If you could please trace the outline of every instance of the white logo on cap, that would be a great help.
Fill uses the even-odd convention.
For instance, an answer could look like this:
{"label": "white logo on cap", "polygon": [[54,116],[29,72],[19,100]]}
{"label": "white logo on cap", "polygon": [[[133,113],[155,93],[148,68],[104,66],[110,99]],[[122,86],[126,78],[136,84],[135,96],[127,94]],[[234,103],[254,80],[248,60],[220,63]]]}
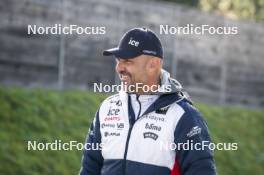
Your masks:
{"label": "white logo on cap", "polygon": [[139,41],[136,41],[132,39],[134,38],[130,38],[130,40],[128,44],[130,44],[130,45],[138,47],[139,43]]}
{"label": "white logo on cap", "polygon": [[147,50],[143,50],[142,52],[146,54],[152,54],[156,55],[157,53],[158,52]]}

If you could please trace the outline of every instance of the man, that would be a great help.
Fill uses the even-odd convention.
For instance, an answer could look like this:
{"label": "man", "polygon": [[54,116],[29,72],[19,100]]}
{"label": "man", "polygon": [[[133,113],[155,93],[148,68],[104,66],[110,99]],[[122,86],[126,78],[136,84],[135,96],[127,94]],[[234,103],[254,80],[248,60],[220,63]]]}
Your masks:
{"label": "man", "polygon": [[170,77],[169,73],[162,69],[163,51],[160,41],[156,35],[148,29],[144,28],[134,28],[126,33],[122,38],[118,47],[104,51],[105,56],[113,55],[116,59],[116,70],[124,87],[119,93],[108,98],[103,102],[97,112],[89,132],[87,139],[87,144],[101,144],[103,149],[92,150],[90,149],[84,150],[82,164],[81,175],[186,175],[216,175],[213,157],[213,152],[207,147],[200,150],[196,150],[190,147],[186,148],[186,143],[193,144],[210,143],[210,140],[207,126],[200,113],[195,109],[190,101],[183,94],[181,86],[178,82]]}

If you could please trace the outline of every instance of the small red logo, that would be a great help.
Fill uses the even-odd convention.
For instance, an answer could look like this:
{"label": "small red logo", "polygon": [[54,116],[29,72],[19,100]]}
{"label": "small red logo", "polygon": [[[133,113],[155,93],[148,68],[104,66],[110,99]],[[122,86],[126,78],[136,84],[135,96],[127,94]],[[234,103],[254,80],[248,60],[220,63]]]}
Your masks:
{"label": "small red logo", "polygon": [[120,117],[118,116],[108,116],[104,118],[104,121],[120,121]]}

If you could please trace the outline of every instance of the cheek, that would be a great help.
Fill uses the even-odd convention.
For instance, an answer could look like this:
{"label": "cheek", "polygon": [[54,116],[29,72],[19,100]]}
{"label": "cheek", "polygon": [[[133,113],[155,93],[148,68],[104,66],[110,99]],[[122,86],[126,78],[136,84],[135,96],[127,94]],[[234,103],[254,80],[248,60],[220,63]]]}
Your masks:
{"label": "cheek", "polygon": [[139,69],[137,70],[136,70],[134,75],[134,79],[139,82],[145,82],[146,76],[146,70],[144,69]]}

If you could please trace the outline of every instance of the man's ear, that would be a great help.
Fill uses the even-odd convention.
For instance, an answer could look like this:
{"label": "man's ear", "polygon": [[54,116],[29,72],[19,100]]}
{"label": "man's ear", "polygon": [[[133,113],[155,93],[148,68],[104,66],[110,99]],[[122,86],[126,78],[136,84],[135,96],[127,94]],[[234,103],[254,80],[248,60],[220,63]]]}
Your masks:
{"label": "man's ear", "polygon": [[153,76],[155,74],[156,70],[156,64],[154,60],[153,59],[149,59],[149,60],[146,67],[146,71],[149,76]]}
{"label": "man's ear", "polygon": [[151,57],[150,64],[150,69],[154,70],[155,72],[158,68],[159,70],[161,66],[161,60],[159,58],[153,57],[152,59]]}
{"label": "man's ear", "polygon": [[153,72],[155,70],[156,64],[156,63],[153,58],[150,58],[148,61],[147,65],[147,69],[149,72]]}

